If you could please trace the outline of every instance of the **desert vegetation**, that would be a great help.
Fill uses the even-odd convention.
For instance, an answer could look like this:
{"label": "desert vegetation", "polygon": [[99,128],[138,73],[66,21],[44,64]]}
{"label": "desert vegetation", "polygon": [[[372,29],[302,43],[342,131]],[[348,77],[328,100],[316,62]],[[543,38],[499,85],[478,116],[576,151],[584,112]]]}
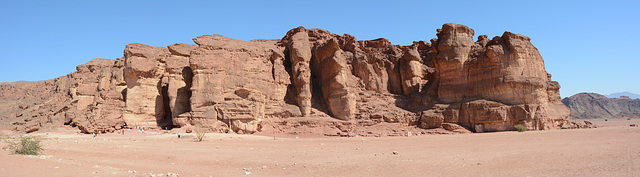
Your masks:
{"label": "desert vegetation", "polygon": [[16,139],[8,140],[7,141],[9,144],[8,149],[10,149],[11,150],[13,154],[30,155],[39,155],[43,150],[43,148],[41,144],[40,144],[42,140],[38,137],[32,136],[22,136]]}
{"label": "desert vegetation", "polygon": [[519,124],[514,126],[518,132],[524,132],[528,129],[523,125]]}
{"label": "desert vegetation", "polygon": [[203,140],[208,129],[208,128],[200,124],[195,127],[195,129],[196,137],[198,142],[204,141]]}

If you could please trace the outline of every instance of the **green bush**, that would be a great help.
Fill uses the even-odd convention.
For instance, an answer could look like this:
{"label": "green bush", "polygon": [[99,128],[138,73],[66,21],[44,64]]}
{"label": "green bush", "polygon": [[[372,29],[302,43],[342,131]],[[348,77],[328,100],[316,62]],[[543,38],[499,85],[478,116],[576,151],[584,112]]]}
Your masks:
{"label": "green bush", "polygon": [[524,126],[519,124],[514,126],[517,130],[519,132],[524,132],[528,129]]}
{"label": "green bush", "polygon": [[22,136],[18,138],[18,140],[13,142],[9,142],[9,149],[13,151],[13,154],[32,155],[38,155],[43,149],[42,145],[39,143],[41,143],[41,139],[37,137],[29,136]]}

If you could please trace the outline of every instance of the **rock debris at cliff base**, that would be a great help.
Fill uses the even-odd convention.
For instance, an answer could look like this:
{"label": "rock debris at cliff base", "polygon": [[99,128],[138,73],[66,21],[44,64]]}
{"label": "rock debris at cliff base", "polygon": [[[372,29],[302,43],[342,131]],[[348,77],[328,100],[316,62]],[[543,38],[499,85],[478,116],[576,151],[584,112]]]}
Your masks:
{"label": "rock debris at cliff base", "polygon": [[126,46],[123,57],[115,60],[96,59],[77,67],[77,71],[55,79],[45,81],[4,83],[0,84],[0,103],[3,107],[0,113],[4,127],[25,132],[36,131],[43,127],[59,125],[77,126],[84,133],[99,132],[111,132],[127,127],[141,126],[169,128],[189,128],[200,124],[215,132],[253,133],[257,132],[280,133],[295,132],[302,127],[311,132],[330,134],[351,133],[377,133],[372,131],[384,129],[389,132],[397,132],[401,129],[439,129],[456,132],[462,128],[475,132],[515,130],[514,126],[520,124],[531,130],[553,129],[569,125],[569,110],[560,100],[559,83],[551,80],[551,75],[546,72],[543,59],[528,37],[508,32],[490,39],[483,34],[474,42],[474,30],[464,25],[448,23],[437,30],[437,39],[416,42],[408,46],[393,45],[387,39],[357,40],[354,36],[333,34],[325,30],[300,27],[290,30],[281,40],[263,40],[241,41],[218,35],[205,35],[192,39],[197,45],[177,43],[166,47],[156,47],[134,43]]}

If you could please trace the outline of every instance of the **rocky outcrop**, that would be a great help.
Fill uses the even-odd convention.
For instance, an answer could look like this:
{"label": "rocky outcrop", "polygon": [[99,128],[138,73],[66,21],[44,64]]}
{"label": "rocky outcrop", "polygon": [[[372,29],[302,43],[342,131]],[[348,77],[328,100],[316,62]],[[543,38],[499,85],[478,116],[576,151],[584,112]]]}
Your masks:
{"label": "rocky outcrop", "polygon": [[463,101],[469,89],[468,79],[469,73],[467,67],[464,66],[470,58],[471,50],[472,46],[474,45],[473,40],[474,31],[466,26],[455,24],[445,24],[442,28],[437,30],[438,39],[434,43],[434,48],[437,53],[435,60],[437,73],[435,77],[439,80],[437,98],[443,102],[450,103]]}
{"label": "rocky outcrop", "polygon": [[168,48],[158,47],[153,47],[138,43],[127,45],[124,52],[125,66],[124,73],[127,85],[126,94],[126,111],[124,115],[124,120],[134,126],[167,126],[164,120],[166,112],[165,111],[163,91],[166,87],[163,77],[165,74],[166,63],[169,52]]}
{"label": "rocky outcrop", "polygon": [[626,96],[622,96],[619,98],[608,98],[602,95],[595,93],[579,93],[569,97],[562,99],[562,101],[571,111],[571,118],[578,119],[608,118],[636,118],[640,117],[640,99],[632,99]]}
{"label": "rocky outcrop", "polygon": [[[42,105],[32,110],[50,109],[29,120],[39,120],[43,117],[52,117],[70,125],[78,126],[83,132],[112,131],[124,127],[145,125],[153,127],[186,127],[202,125],[213,131],[247,133],[261,132],[266,127],[268,132],[298,131],[300,126],[322,129],[323,134],[342,134],[355,131],[391,130],[383,122],[401,126],[454,132],[515,130],[514,125],[521,124],[533,130],[556,128],[568,124],[569,111],[560,101],[559,86],[545,70],[543,59],[528,37],[508,32],[490,39],[483,34],[473,42],[474,30],[466,26],[457,24],[445,24],[437,32],[438,38],[430,41],[418,41],[408,46],[393,45],[387,39],[357,40],[354,36],[333,34],[325,30],[300,27],[290,30],[281,40],[263,40],[241,41],[218,35],[205,35],[192,39],[196,45],[176,44],[165,47],[154,47],[141,44],[126,45],[123,58],[116,60],[99,59],[77,67],[78,71],[52,81],[33,83],[45,89],[34,89],[55,96],[48,102],[39,101],[42,97],[29,98]],[[20,122],[17,114],[3,114],[24,131],[32,131],[44,123],[36,121]],[[15,84],[5,84],[0,89],[16,90]],[[15,110],[24,114],[31,111]]]}
{"label": "rocky outcrop", "polygon": [[538,51],[530,42],[530,38],[520,35],[506,32],[501,36],[494,37],[491,41],[487,42],[480,38],[478,42],[473,42],[471,38],[474,34],[473,30],[463,25],[451,24],[445,24],[438,34],[439,39],[435,42],[437,46],[436,68],[439,81],[438,94],[438,99],[446,103],[450,103],[479,98],[497,101],[507,104],[517,104],[540,103],[544,104],[549,102],[547,90],[549,84],[553,84],[544,68],[544,62]]}
{"label": "rocky outcrop", "polygon": [[550,75],[544,70],[544,62],[538,51],[530,42],[528,37],[508,32],[489,41],[485,36],[480,36],[477,42],[472,42],[473,30],[463,25],[453,24],[445,24],[442,29],[438,30],[438,39],[433,42],[435,53],[435,78],[437,82],[437,100],[445,105],[435,105],[429,110],[423,113],[421,120],[427,128],[434,127],[443,122],[456,123],[466,126],[477,132],[490,131],[512,130],[514,125],[521,124],[525,125],[530,129],[546,129],[555,128],[568,123],[569,112],[566,107],[559,104],[559,83],[550,80]]}
{"label": "rocky outcrop", "polygon": [[[191,51],[190,62],[190,67],[193,71],[191,105],[191,124],[212,124],[221,125],[225,124],[230,129],[237,132],[251,133],[259,130],[259,123],[265,114],[265,104],[284,100],[287,91],[283,85],[288,78],[284,76],[282,62],[282,51],[270,43],[233,40],[219,35],[195,37],[194,42],[200,45]],[[221,127],[218,131],[228,131],[228,128]]]}
{"label": "rocky outcrop", "polygon": [[399,73],[401,80],[402,93],[404,94],[417,93],[422,92],[423,87],[426,87],[426,83],[429,82],[429,79],[433,79],[433,75],[436,70],[424,64],[421,57],[416,48],[413,48],[406,51],[400,60],[399,65],[400,63]]}
{"label": "rocky outcrop", "polygon": [[298,105],[303,116],[309,116],[311,108],[311,103],[312,91],[310,62],[311,60],[311,46],[307,32],[302,28],[297,28],[298,30],[292,30],[292,35],[287,46],[289,57],[291,64],[293,80],[292,81],[296,90],[296,95],[295,100]]}
{"label": "rocky outcrop", "polygon": [[88,133],[93,132],[112,132],[124,126],[123,112],[125,107],[125,98],[123,94],[125,91],[126,82],[123,76],[124,72],[124,64],[122,59],[117,60],[95,59],[85,64],[77,67],[77,72],[71,74],[75,85],[70,87],[71,91],[76,90],[75,97],[72,102],[72,106],[77,98],[77,106],[66,111],[60,110],[65,112],[65,123],[78,126],[82,132]]}
{"label": "rocky outcrop", "polygon": [[1,111],[10,114],[4,116],[0,119],[1,125],[12,125],[14,130],[29,132],[42,129],[47,129],[64,124],[77,127],[84,133],[115,131],[125,125],[122,115],[125,106],[124,93],[126,86],[123,73],[124,65],[123,60],[95,59],[87,63],[76,67],[77,71],[68,75],[51,80],[31,82],[17,82],[0,84],[3,94],[0,103],[8,108],[18,108],[10,111]]}
{"label": "rocky outcrop", "polygon": [[190,89],[192,84],[193,73],[190,67],[189,59],[190,55],[190,51],[196,48],[196,46],[178,43],[168,46],[168,48],[171,53],[166,62],[166,72],[165,76],[167,77],[166,97],[168,97],[169,104],[168,102],[171,117],[170,117],[172,125],[181,126],[187,125],[188,120],[185,120],[185,116],[180,116],[191,111],[191,107],[190,100],[192,93]]}

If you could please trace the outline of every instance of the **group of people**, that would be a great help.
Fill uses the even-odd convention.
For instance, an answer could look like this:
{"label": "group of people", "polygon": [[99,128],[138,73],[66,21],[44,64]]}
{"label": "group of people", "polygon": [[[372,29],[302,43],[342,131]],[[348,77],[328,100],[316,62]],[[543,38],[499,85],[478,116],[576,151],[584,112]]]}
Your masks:
{"label": "group of people", "polygon": [[[145,133],[145,129],[147,126],[144,127],[140,126],[134,126],[133,129],[135,129],[139,132],[137,133],[143,133],[143,134]],[[130,133],[132,128],[128,128],[128,129],[122,129],[120,130],[122,135],[126,134],[125,133],[125,130],[128,130],[129,134]]]}
{"label": "group of people", "polygon": [[[137,133],[145,133],[145,129],[149,126],[143,126],[145,127],[139,126],[134,126],[133,129],[135,129],[139,132]],[[119,132],[120,134],[125,135],[125,131],[129,130],[127,131],[130,133],[132,129],[133,128],[128,128],[126,129],[120,129]],[[92,133],[92,139],[94,139],[98,136],[97,135],[102,133],[102,131],[98,131],[97,133],[95,132]],[[178,140],[182,138],[180,133],[177,133]]]}

